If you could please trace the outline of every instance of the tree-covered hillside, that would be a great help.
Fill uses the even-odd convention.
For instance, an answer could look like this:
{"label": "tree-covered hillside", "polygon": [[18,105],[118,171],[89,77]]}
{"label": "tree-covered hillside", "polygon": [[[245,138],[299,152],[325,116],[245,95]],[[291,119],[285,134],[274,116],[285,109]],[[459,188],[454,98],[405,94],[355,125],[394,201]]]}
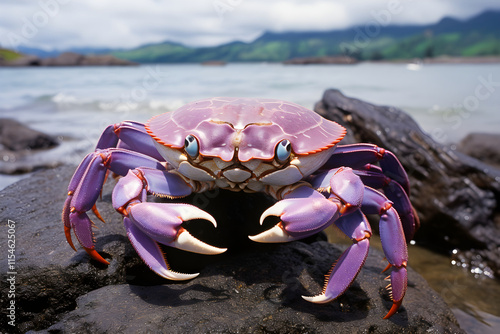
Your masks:
{"label": "tree-covered hillside", "polygon": [[263,61],[278,62],[300,57],[316,57],[342,55],[353,57],[361,60],[384,59],[392,60],[444,56],[456,56],[460,57],[500,55],[500,12],[489,11],[466,21],[446,18],[436,24],[424,26],[401,26],[377,24],[374,20],[368,25],[347,29],[322,32],[295,32],[277,33],[267,32],[251,43],[236,42],[213,47],[196,48],[169,42],[147,45],[130,50],[123,50],[112,52],[117,57],[142,63],[163,62],[204,62],[213,60],[231,62],[259,62]]}

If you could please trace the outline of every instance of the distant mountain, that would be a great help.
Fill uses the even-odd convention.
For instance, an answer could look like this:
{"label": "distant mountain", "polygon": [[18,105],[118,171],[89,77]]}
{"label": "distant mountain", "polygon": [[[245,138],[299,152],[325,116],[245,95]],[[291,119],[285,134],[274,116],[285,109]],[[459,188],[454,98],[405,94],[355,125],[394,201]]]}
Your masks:
{"label": "distant mountain", "polygon": [[164,42],[157,44],[149,44],[134,49],[117,51],[112,52],[113,55],[119,58],[129,60],[136,59],[138,60],[135,62],[146,63],[181,62],[188,57],[192,57],[191,55],[196,49],[188,47],[178,43],[170,42]]}
{"label": "distant mountain", "polygon": [[299,57],[316,57],[342,55],[350,56],[361,60],[380,59],[405,59],[443,56],[477,56],[500,55],[500,11],[488,11],[464,21],[446,17],[436,24],[426,25],[384,25],[358,26],[349,29],[315,32],[286,32],[282,33],[266,32],[251,43],[235,42],[213,47],[195,48],[176,43],[167,42],[143,46],[130,50],[111,52],[116,57],[143,63],[162,62],[203,62],[208,61],[245,62],[280,62]]}
{"label": "distant mountain", "polygon": [[0,48],[0,65],[5,62],[9,62],[17,59],[23,56],[19,53],[18,52],[7,49]]}
{"label": "distant mountain", "polygon": [[[167,41],[161,43],[144,45],[136,48],[119,50],[87,48],[64,50],[85,54],[111,54],[119,58],[141,63],[196,63],[212,61],[237,62],[280,62],[295,58],[307,57],[348,56],[361,60],[401,59],[424,58],[442,56],[466,57],[471,56],[500,56],[500,11],[488,11],[464,21],[451,18],[444,18],[437,23],[428,25],[394,25],[372,24],[368,26],[363,25],[341,30],[301,32],[266,32],[251,43],[235,42],[213,47],[192,47]],[[45,57],[55,56],[63,51],[46,52],[42,50],[19,48],[20,52]]]}

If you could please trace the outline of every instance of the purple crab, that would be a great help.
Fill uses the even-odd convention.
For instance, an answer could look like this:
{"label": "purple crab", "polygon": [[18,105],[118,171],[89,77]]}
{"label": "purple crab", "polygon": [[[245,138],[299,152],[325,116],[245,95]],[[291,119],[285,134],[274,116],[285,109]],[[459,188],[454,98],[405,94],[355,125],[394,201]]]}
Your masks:
{"label": "purple crab", "polygon": [[94,152],[87,155],[77,169],[70,182],[62,214],[67,241],[75,251],[71,236],[71,229],[81,245],[93,259],[108,264],[94,248],[93,224],[86,212],[91,210],[102,220],[95,206],[109,171],[121,176],[112,193],[112,205],[122,216],[128,238],[143,261],[160,276],[173,280],[187,280],[199,275],[179,273],[171,270],[159,244],[202,254],[218,254],[227,250],[209,245],[192,236],[182,225],[185,220],[208,219],[216,228],[216,220],[208,213],[190,204],[148,202],[148,195],[176,199],[215,188],[249,192],[264,192],[278,201],[262,213],[260,225],[267,216],[278,216],[281,222],[258,235],[248,236],[252,241],[268,243],[293,241],[313,235],[334,224],[354,242],[340,257],[327,276],[322,294],[302,297],[313,303],[328,303],[343,294],[357,276],[367,257],[372,229],[364,214],[380,215],[379,231],[383,248],[388,264],[384,271],[392,267],[389,283],[393,304],[384,319],[396,314],[406,292],[408,259],[406,242],[411,240],[418,226],[418,219],[409,200],[409,182],[405,171],[393,153],[371,144],[337,145],[346,133],[345,128],[299,105],[281,100],[219,97],[192,102],[174,111],[154,117],[145,124],[129,121],[111,125],[104,130]]}

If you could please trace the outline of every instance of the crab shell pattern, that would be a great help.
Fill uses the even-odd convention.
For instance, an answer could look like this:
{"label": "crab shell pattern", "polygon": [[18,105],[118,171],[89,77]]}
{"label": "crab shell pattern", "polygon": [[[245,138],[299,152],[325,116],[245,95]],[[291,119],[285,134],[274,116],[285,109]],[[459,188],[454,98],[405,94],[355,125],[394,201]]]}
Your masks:
{"label": "crab shell pattern", "polygon": [[364,214],[380,214],[379,231],[384,252],[389,263],[385,271],[392,267],[389,284],[393,305],[384,318],[388,318],[397,312],[406,291],[408,259],[406,241],[410,241],[418,227],[418,219],[409,200],[409,183],[406,173],[397,159],[391,152],[370,144],[337,145],[345,135],[345,129],[337,123],[327,120],[310,110],[296,104],[279,100],[240,98],[213,98],[190,103],[174,111],[154,117],[145,124],[127,121],[108,126],[102,134],[95,151],[86,156],[71,179],[62,214],[67,241],[75,251],[71,236],[71,229],[82,246],[95,260],[108,264],[95,250],[92,229],[93,224],[86,212],[91,210],[102,220],[95,205],[109,171],[121,176],[112,193],[113,207],[123,215],[127,234],[136,251],[147,265],[160,276],[174,280],[194,279],[198,274],[183,274],[171,270],[158,244],[203,254],[218,254],[227,250],[206,244],[192,236],[181,224],[189,219],[206,219],[216,227],[216,221],[209,213],[189,204],[147,202],[147,196],[152,195],[175,199],[218,187],[235,191],[265,192],[278,201],[261,215],[260,224],[269,215],[279,216],[281,221],[270,229],[249,238],[257,242],[287,242],[311,236],[334,224],[354,242],[340,257],[327,276],[321,295],[303,298],[314,303],[328,303],[344,293],[358,274],[367,256],[372,230]]}

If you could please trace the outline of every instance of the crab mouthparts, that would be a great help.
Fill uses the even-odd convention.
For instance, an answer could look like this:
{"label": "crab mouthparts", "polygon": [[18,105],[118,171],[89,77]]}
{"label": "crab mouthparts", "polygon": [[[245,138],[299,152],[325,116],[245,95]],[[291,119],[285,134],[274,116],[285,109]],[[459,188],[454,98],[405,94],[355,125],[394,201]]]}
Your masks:
{"label": "crab mouthparts", "polygon": [[248,171],[237,167],[235,168],[225,170],[222,174],[228,181],[235,183],[241,183],[247,181],[253,175]]}

